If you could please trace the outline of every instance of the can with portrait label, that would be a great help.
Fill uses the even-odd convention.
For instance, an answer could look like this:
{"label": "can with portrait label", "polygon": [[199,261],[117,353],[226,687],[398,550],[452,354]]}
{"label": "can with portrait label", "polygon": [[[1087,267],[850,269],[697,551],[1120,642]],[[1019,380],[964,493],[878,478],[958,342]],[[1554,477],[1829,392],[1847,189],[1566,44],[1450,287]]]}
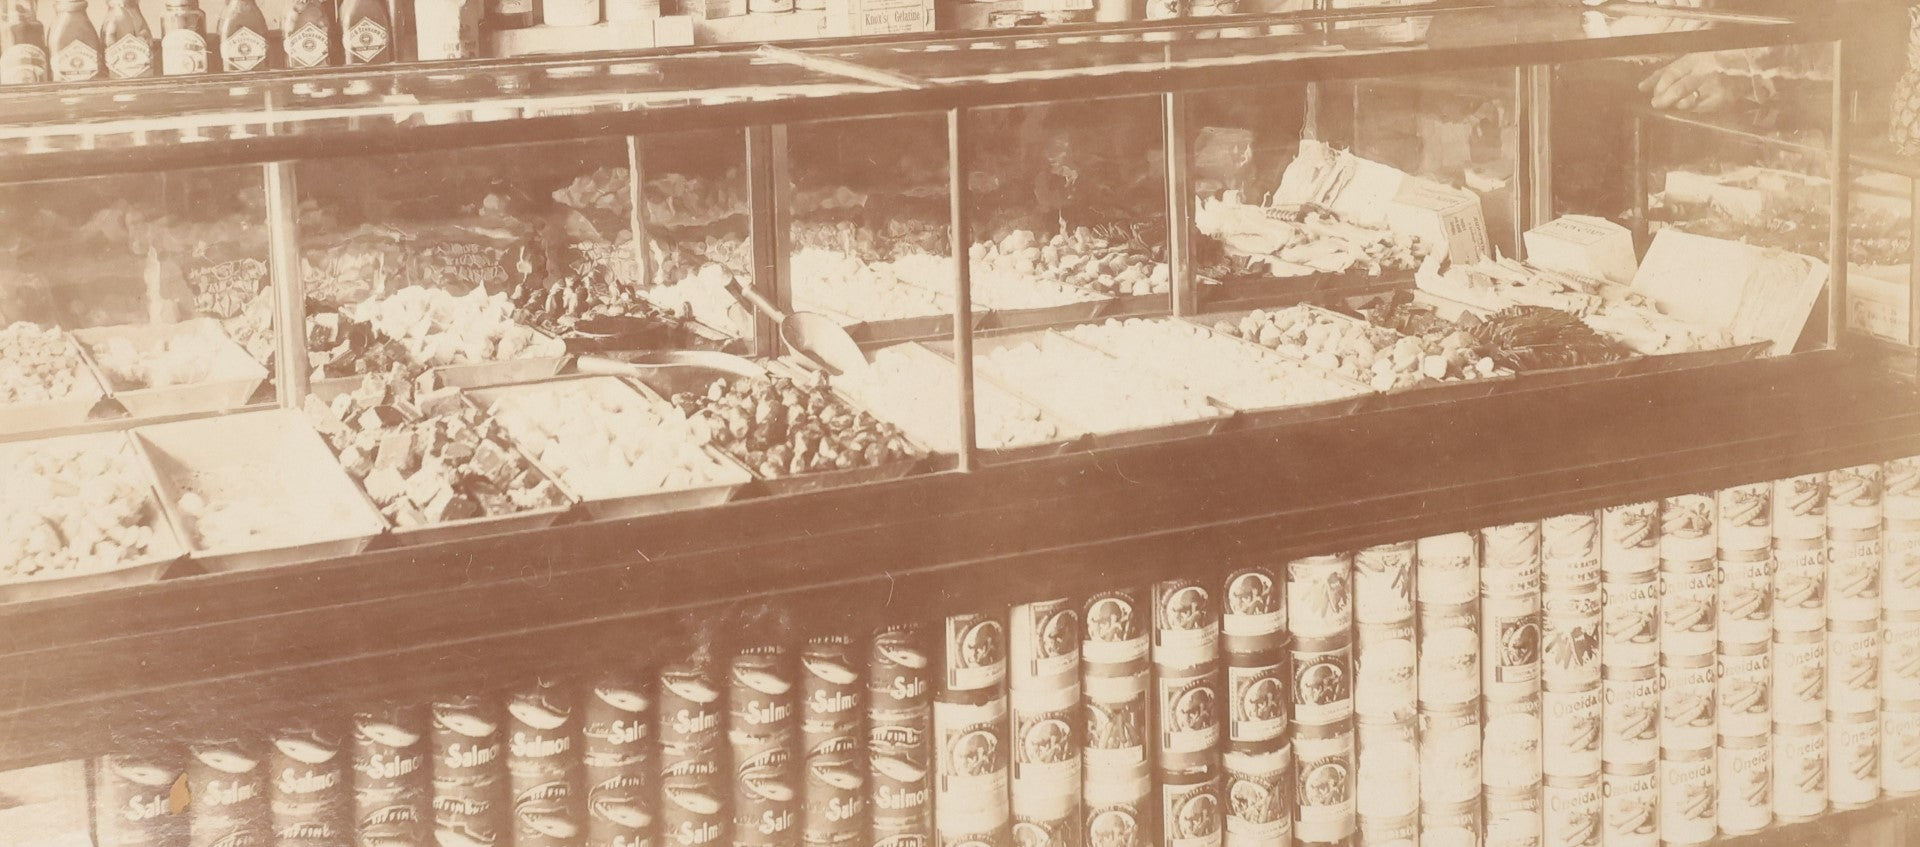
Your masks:
{"label": "can with portrait label", "polygon": [[937,773],[933,803],[936,830],[943,845],[963,845],[976,840],[988,844],[1002,844],[1011,822],[1006,701],[1001,697],[977,705],[941,701],[934,704],[934,720],[938,742],[936,749]]}
{"label": "can with portrait label", "polygon": [[1286,652],[1281,652],[1266,659],[1230,654],[1226,670],[1228,706],[1227,737],[1233,744],[1262,744],[1284,740],[1288,729],[1291,698],[1288,690],[1290,675]]}
{"label": "can with portrait label", "polygon": [[1303,726],[1296,727],[1295,743],[1296,769],[1295,793],[1297,805],[1294,828],[1296,841],[1301,844],[1341,844],[1352,838],[1357,830],[1354,773],[1354,738],[1350,726]]}
{"label": "can with portrait label", "polygon": [[1211,665],[1219,660],[1219,614],[1210,591],[1197,581],[1181,579],[1156,583],[1153,590],[1154,599],[1152,661],[1157,667],[1177,669]]}
{"label": "can with portrait label", "polygon": [[1296,639],[1291,650],[1291,660],[1294,677],[1292,688],[1294,726],[1327,726],[1341,724],[1349,720],[1353,714],[1351,645],[1345,636],[1332,638]]}
{"label": "can with portrait label", "polygon": [[1229,750],[1224,757],[1226,813],[1226,844],[1230,847],[1285,847],[1292,841],[1293,783],[1291,746],[1283,744],[1265,750],[1255,749],[1244,752]]}
{"label": "can with portrait label", "polygon": [[1163,771],[1160,778],[1161,792],[1160,814],[1162,834],[1161,843],[1167,847],[1218,847],[1224,841],[1224,805],[1222,801],[1222,782],[1219,772],[1213,769]]}
{"label": "can with portrait label", "polygon": [[942,687],[944,691],[957,692],[989,691],[997,689],[1004,684],[1007,670],[1006,638],[1003,624],[997,616],[980,613],[949,615],[945,620],[945,670]]}
{"label": "can with portrait label", "polygon": [[1536,697],[1540,689],[1542,669],[1541,654],[1540,607],[1538,595],[1524,597],[1488,597],[1482,600],[1481,611],[1482,696],[1489,701]]}
{"label": "can with portrait label", "polygon": [[1289,637],[1286,613],[1285,582],[1271,567],[1251,567],[1235,571],[1225,581],[1223,608],[1221,617],[1222,645],[1228,655],[1267,655],[1284,649]]}
{"label": "can with portrait label", "polygon": [[1150,831],[1153,780],[1143,764],[1137,768],[1117,770],[1103,775],[1101,780],[1088,779],[1084,796],[1085,808],[1085,836],[1088,847],[1143,847],[1155,841]]}

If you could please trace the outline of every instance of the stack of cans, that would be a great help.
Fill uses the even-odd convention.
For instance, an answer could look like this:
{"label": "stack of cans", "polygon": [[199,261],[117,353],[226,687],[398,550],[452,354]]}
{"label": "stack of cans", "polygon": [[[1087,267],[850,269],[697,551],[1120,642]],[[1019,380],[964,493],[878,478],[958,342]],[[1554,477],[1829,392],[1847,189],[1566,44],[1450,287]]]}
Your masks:
{"label": "stack of cans", "polygon": [[1715,494],[1688,494],[1668,498],[1662,503],[1660,539],[1661,606],[1659,642],[1660,709],[1659,744],[1661,807],[1660,837],[1662,845],[1695,845],[1712,840],[1718,833],[1716,715],[1718,699],[1716,643],[1719,599]]}
{"label": "stack of cans", "polygon": [[1163,845],[1198,847],[1223,843],[1224,811],[1221,796],[1221,678],[1219,612],[1209,587],[1191,579],[1158,582],[1153,588],[1154,607],[1151,657],[1156,677],[1156,751],[1161,796],[1159,805]]}
{"label": "stack of cans", "polygon": [[271,819],[263,750],[251,741],[236,739],[212,739],[190,745],[186,769],[191,819],[188,844],[192,847],[224,847],[244,844],[263,845],[271,843]]}
{"label": "stack of cans", "polygon": [[867,834],[867,763],[861,760],[866,686],[852,636],[830,635],[810,639],[801,652],[802,746],[804,753],[802,843],[808,847],[847,847],[860,843]]}
{"label": "stack of cans", "polygon": [[1659,551],[1660,503],[1640,502],[1602,510],[1601,555],[1603,618],[1601,648],[1603,709],[1602,742],[1603,844],[1607,847],[1654,847],[1659,839],[1658,733],[1661,707],[1658,676],[1660,620]]}
{"label": "stack of cans", "polygon": [[126,752],[102,756],[94,763],[94,814],[97,842],[101,847],[167,847],[187,842],[187,819],[173,808],[171,794],[183,771],[180,750],[170,745],[149,743],[132,747]]}
{"label": "stack of cans", "polygon": [[1258,566],[1237,570],[1226,579],[1221,619],[1222,641],[1227,678],[1228,713],[1223,764],[1227,799],[1226,840],[1228,847],[1288,847],[1292,841],[1293,780],[1289,722],[1290,703],[1289,640],[1283,580],[1272,568]]}
{"label": "stack of cans", "polygon": [[1153,787],[1147,750],[1150,678],[1148,620],[1139,590],[1118,590],[1090,596],[1083,607],[1081,657],[1083,716],[1083,795],[1086,843],[1122,847],[1142,847],[1152,840],[1149,824]]}
{"label": "stack of cans", "polygon": [[796,752],[801,720],[797,706],[796,673],[792,654],[778,645],[762,645],[740,650],[731,661],[729,691],[730,710],[727,737],[733,756],[732,805],[733,844],[745,847],[793,847],[800,843],[800,784],[796,774],[800,764]]}
{"label": "stack of cans", "polygon": [[727,757],[722,686],[712,662],[699,655],[685,660],[665,664],[659,669],[657,731],[659,741],[660,799],[658,807],[660,841],[680,847],[702,847],[724,843],[730,821],[725,809],[731,782],[723,771]]}
{"label": "stack of cans", "polygon": [[1006,844],[1010,823],[1006,636],[1001,618],[991,614],[961,614],[945,619],[944,672],[934,701],[937,773],[934,798],[935,826],[942,847],[997,845]]}
{"label": "stack of cans", "polygon": [[353,815],[359,845],[428,845],[432,816],[431,766],[426,738],[428,722],[425,709],[387,705],[353,714],[351,740]]}
{"label": "stack of cans", "polygon": [[1882,529],[1882,469],[1877,463],[1836,470],[1829,474],[1827,519],[1828,571],[1828,599],[1827,608],[1829,796],[1835,808],[1858,808],[1876,801],[1881,794],[1880,681]]}
{"label": "stack of cans", "polygon": [[1014,606],[1010,614],[1008,679],[1013,731],[1011,774],[1014,843],[1026,847],[1060,847],[1080,843],[1077,834],[1082,821],[1080,740],[1081,644],[1078,603],[1063,598]]}
{"label": "stack of cans", "polygon": [[1601,672],[1600,515],[1595,512],[1577,512],[1542,521],[1542,674],[1543,758],[1542,830],[1546,847],[1599,847],[1601,840],[1602,803],[1601,784],[1602,760],[1601,753],[1602,723]]}
{"label": "stack of cans", "polygon": [[1541,671],[1541,572],[1543,567],[1540,522],[1503,524],[1481,530],[1482,566],[1480,570],[1481,601],[1483,738],[1482,769],[1484,828],[1487,842],[1508,845],[1540,845],[1543,841],[1541,797],[1543,787]]}
{"label": "stack of cans", "polygon": [[619,668],[600,674],[583,697],[582,752],[586,789],[587,847],[652,847],[657,797],[653,704],[646,675],[635,669]]}
{"label": "stack of cans", "polygon": [[1419,655],[1417,676],[1420,778],[1419,836],[1424,847],[1448,847],[1477,844],[1481,826],[1481,756],[1479,622],[1479,555],[1477,535],[1463,532],[1426,537],[1417,542],[1417,623]]}
{"label": "stack of cans", "polygon": [[1717,496],[1718,643],[1717,720],[1718,831],[1728,836],[1755,832],[1769,826],[1772,816],[1771,663],[1772,617],[1772,484],[1762,483],[1722,489]]}
{"label": "stack of cans", "polygon": [[270,735],[268,752],[269,804],[276,844],[286,847],[325,847],[345,843],[353,837],[351,814],[353,805],[347,755],[343,755],[344,738],[332,722],[302,721],[281,728]]}
{"label": "stack of cans", "polygon": [[1412,541],[1359,549],[1354,558],[1355,673],[1354,698],[1357,728],[1356,798],[1362,847],[1410,844],[1417,841],[1419,804],[1418,690],[1415,613],[1416,544]]}
{"label": "stack of cans", "polygon": [[869,843],[875,847],[926,847],[933,842],[931,773],[932,703],[930,678],[932,639],[928,626],[913,624],[885,628],[874,635],[868,668],[867,750],[869,773]]}
{"label": "stack of cans", "polygon": [[1291,646],[1296,812],[1294,829],[1296,842],[1305,845],[1349,843],[1356,833],[1354,702],[1352,684],[1353,566],[1350,554],[1307,557],[1289,563],[1286,589],[1287,615],[1293,636]]}
{"label": "stack of cans", "polygon": [[431,704],[431,741],[433,825],[436,843],[473,844],[495,844],[507,839],[506,817],[509,813],[504,739],[498,702],[476,693],[463,693],[439,698]]}
{"label": "stack of cans", "polygon": [[1883,608],[1882,681],[1884,688],[1881,716],[1883,789],[1890,794],[1903,796],[1920,793],[1920,456],[1885,463],[1883,477],[1882,594]]}
{"label": "stack of cans", "polygon": [[580,719],[573,687],[554,679],[541,677],[512,691],[508,699],[508,736],[507,765],[512,801],[512,843],[518,847],[565,847],[578,841],[585,830],[580,748]]}
{"label": "stack of cans", "polygon": [[1803,821],[1819,815],[1826,810],[1828,791],[1828,756],[1824,714],[1826,698],[1826,481],[1823,473],[1778,480],[1773,485],[1773,549],[1775,559],[1773,625],[1773,717],[1774,817],[1786,821]]}

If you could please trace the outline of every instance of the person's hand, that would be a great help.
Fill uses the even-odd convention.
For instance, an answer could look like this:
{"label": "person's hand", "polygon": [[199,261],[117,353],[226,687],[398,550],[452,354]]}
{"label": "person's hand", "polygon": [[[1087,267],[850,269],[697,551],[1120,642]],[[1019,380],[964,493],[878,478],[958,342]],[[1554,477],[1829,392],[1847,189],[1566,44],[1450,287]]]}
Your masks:
{"label": "person's hand", "polygon": [[1651,94],[1651,107],[1658,109],[1673,109],[1696,112],[1714,112],[1727,108],[1752,91],[1751,84],[1729,73],[1715,53],[1699,53],[1682,56],[1644,79],[1638,86],[1640,91]]}

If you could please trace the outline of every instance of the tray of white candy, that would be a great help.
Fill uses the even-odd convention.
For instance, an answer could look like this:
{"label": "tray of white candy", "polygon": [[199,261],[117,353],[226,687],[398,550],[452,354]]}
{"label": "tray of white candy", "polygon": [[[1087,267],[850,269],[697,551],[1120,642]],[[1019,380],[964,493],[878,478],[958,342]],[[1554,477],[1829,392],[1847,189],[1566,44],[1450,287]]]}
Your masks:
{"label": "tray of white candy", "polygon": [[1263,425],[1348,414],[1363,406],[1373,397],[1369,387],[1198,325],[1171,318],[1135,318],[1061,328],[1061,334],[1120,359],[1133,369],[1185,385],[1240,411],[1248,424]]}
{"label": "tray of white candy", "polygon": [[60,330],[23,321],[0,328],[0,434],[43,431],[78,425],[85,422],[107,392],[85,361],[76,341]]}
{"label": "tray of white candy", "polygon": [[164,508],[178,535],[189,543],[189,559],[210,572],[238,571],[358,554],[387,529],[385,520],[338,463],[323,440],[298,411],[277,409],[219,417],[152,425],[133,429],[133,438],[155,469]]}
{"label": "tray of white candy", "polygon": [[[911,439],[949,457],[960,452],[958,369],[952,360],[917,343],[905,343],[868,352],[868,369],[831,378],[832,387],[839,393],[905,431]],[[1082,449],[1088,445],[1086,431],[1054,416],[998,384],[976,378],[974,385],[975,443],[979,452],[995,461],[1015,461]]]}
{"label": "tray of white candy", "polygon": [[351,319],[369,322],[379,334],[401,345],[417,365],[434,369],[443,383],[465,389],[540,379],[557,374],[567,358],[564,340],[512,320],[514,308],[506,294],[487,294],[481,287],[459,296],[443,290],[412,285],[384,298],[364,302],[341,310]]}
{"label": "tray of white candy", "polygon": [[[863,344],[892,342],[951,333],[954,301],[947,288],[922,285],[912,279],[914,269],[931,262],[951,268],[951,260],[944,257],[911,256],[891,261],[870,263],[840,251],[809,247],[795,251],[790,261],[791,299],[795,309],[823,313],[843,326],[851,338]],[[977,301],[970,310],[970,328],[980,326],[988,316],[987,308]]]}
{"label": "tray of white candy", "polygon": [[677,510],[708,507],[728,502],[753,476],[730,458],[709,446],[708,423],[694,420],[649,389],[609,376],[581,376],[471,390],[468,395],[504,429],[520,448],[583,502],[586,512],[595,519],[617,519]]}
{"label": "tray of white candy", "polygon": [[163,512],[152,469],[121,432],[70,436],[0,445],[0,467],[6,467],[6,485],[0,485],[0,602],[13,602],[82,593],[157,581],[185,552]]}
{"label": "tray of white candy", "polygon": [[244,406],[268,376],[265,367],[225,333],[218,322],[206,317],[173,324],[126,325],[75,330],[84,352],[113,396],[134,417],[146,418],[230,410]]}
{"label": "tray of white candy", "polygon": [[489,534],[545,528],[553,524],[576,502],[552,476],[523,454],[486,414],[452,386],[416,394],[410,384],[372,375],[351,390],[335,385],[313,391],[303,403],[306,417],[334,451],[345,471],[358,483],[392,526],[392,537],[401,544],[425,544]]}
{"label": "tray of white candy", "polygon": [[[1122,446],[1208,434],[1219,430],[1232,421],[1236,411],[1232,406],[1152,371],[1142,369],[1049,329],[984,335],[974,338],[976,383],[987,380],[1023,398],[1056,419],[1091,434],[1094,447]],[[928,344],[929,348],[951,357],[950,344]]]}
{"label": "tray of white candy", "polygon": [[970,281],[975,301],[987,305],[993,313],[987,325],[993,328],[1023,328],[1089,320],[1112,315],[1163,311],[1167,308],[1170,277],[1168,266],[1137,250],[1104,239],[1085,226],[1068,233],[1056,233],[1049,238],[1016,228],[998,240],[977,241],[971,248]]}

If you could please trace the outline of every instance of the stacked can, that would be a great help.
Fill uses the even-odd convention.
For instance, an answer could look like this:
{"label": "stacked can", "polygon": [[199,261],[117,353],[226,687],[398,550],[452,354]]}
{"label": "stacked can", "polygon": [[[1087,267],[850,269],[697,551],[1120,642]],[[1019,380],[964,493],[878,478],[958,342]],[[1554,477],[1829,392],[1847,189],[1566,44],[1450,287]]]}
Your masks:
{"label": "stacked can", "polygon": [[722,685],[713,663],[700,655],[682,661],[665,664],[659,669],[657,729],[661,796],[657,806],[661,842],[679,847],[706,847],[723,843],[731,819],[725,810],[731,782],[723,771],[727,758]]}
{"label": "stacked can", "polygon": [[169,745],[151,744],[131,748],[126,752],[102,756],[94,763],[94,818],[98,845],[102,847],[171,847],[186,842],[188,818],[175,812],[171,796],[183,773],[182,751]]}
{"label": "stacked can", "polygon": [[1226,786],[1226,847],[1290,847],[1293,834],[1293,781],[1289,723],[1289,641],[1283,579],[1271,568],[1256,566],[1235,571],[1225,582],[1221,627],[1227,678],[1228,715],[1223,763]]}
{"label": "stacked can", "polygon": [[352,837],[352,792],[343,735],[333,723],[299,722],[272,732],[268,752],[268,787],[270,812],[276,843],[282,847],[331,847],[347,843]]}
{"label": "stacked can", "polygon": [[237,739],[206,740],[191,746],[185,772],[189,797],[190,829],[188,843],[191,847],[234,847],[238,845],[267,845],[273,842],[264,751],[251,742]]}
{"label": "stacked can", "polygon": [[1356,722],[1356,797],[1361,845],[1367,847],[1415,843],[1418,837],[1419,762],[1417,716],[1418,688],[1415,613],[1416,542],[1407,542],[1359,549],[1354,556],[1354,616],[1356,621],[1354,695]]}
{"label": "stacked can", "polygon": [[1782,821],[1801,821],[1824,813],[1828,796],[1828,757],[1825,719],[1826,689],[1826,475],[1812,474],[1773,482],[1772,529],[1774,564],[1773,601],[1773,816]]}
{"label": "stacked can", "polygon": [[1602,634],[1600,652],[1602,667],[1602,740],[1603,846],[1608,847],[1653,847],[1659,840],[1658,733],[1661,702],[1658,675],[1660,619],[1659,552],[1659,502],[1641,502],[1606,508],[1601,516]]}
{"label": "stacked can", "polygon": [[1352,681],[1353,563],[1349,554],[1310,557],[1289,562],[1285,594],[1292,637],[1291,648],[1296,810],[1294,828],[1296,842],[1305,845],[1350,844],[1356,833],[1354,702]]}
{"label": "stacked can", "polygon": [[1482,754],[1483,814],[1487,842],[1505,845],[1539,845],[1543,843],[1541,798],[1543,787],[1542,737],[1541,574],[1543,567],[1540,522],[1503,524],[1481,530],[1481,600],[1483,739]]}
{"label": "stacked can", "polygon": [[808,847],[842,847],[860,843],[868,834],[866,763],[861,760],[866,683],[856,658],[854,638],[842,634],[811,638],[801,652],[802,747],[805,752],[801,841]]}
{"label": "stacked can", "polygon": [[1194,847],[1222,844],[1224,829],[1224,805],[1221,801],[1221,677],[1219,611],[1209,587],[1193,580],[1181,579],[1155,583],[1151,657],[1156,679],[1155,750],[1161,794],[1159,806],[1163,845]]}
{"label": "stacked can", "polygon": [[1416,542],[1416,601],[1419,656],[1417,677],[1420,779],[1419,837],[1423,846],[1438,847],[1476,844],[1481,827],[1481,751],[1479,639],[1479,559],[1477,535],[1463,532],[1426,537]]}
{"label": "stacked can", "polygon": [[795,662],[791,653],[779,645],[760,645],[739,650],[730,663],[728,741],[732,754],[732,843],[738,847],[794,847],[800,843],[800,782],[796,777],[800,764],[796,748],[799,741],[801,718],[797,702]]}
{"label": "stacked can", "polygon": [[1150,674],[1148,625],[1150,621],[1140,590],[1116,590],[1090,596],[1083,607],[1081,654],[1083,716],[1083,794],[1086,842],[1114,847],[1142,847],[1149,842],[1153,785],[1148,754],[1148,727]]}
{"label": "stacked can", "polygon": [[1903,796],[1920,793],[1920,457],[1893,460],[1885,464],[1883,476],[1882,597],[1883,606],[1882,683],[1884,690],[1881,715],[1883,789],[1890,794]]}
{"label": "stacked can", "polygon": [[1062,598],[1014,606],[1009,618],[1008,681],[1012,719],[1011,806],[1014,819],[1014,843],[1026,847],[1063,847],[1081,842],[1077,835],[1082,820],[1081,801],[1080,702],[1081,681],[1079,603]]}
{"label": "stacked can", "polygon": [[512,843],[517,847],[567,847],[577,842],[586,831],[584,811],[585,790],[582,781],[580,739],[580,716],[573,687],[554,678],[540,677],[511,691],[507,700],[508,720],[507,768],[512,799]]}
{"label": "stacked can", "polygon": [[936,831],[942,847],[1000,847],[1008,842],[1010,823],[1006,631],[1000,617],[989,614],[960,614],[944,619],[945,648],[943,674],[933,703],[937,770],[933,803]]}
{"label": "stacked can", "polygon": [[428,719],[424,708],[387,706],[359,712],[352,716],[352,773],[353,817],[358,847],[377,847],[381,845],[415,845],[425,847],[430,843],[432,770],[426,742]]}
{"label": "stacked can", "polygon": [[874,636],[868,664],[867,750],[869,773],[869,843],[875,847],[926,847],[933,842],[931,772],[932,706],[930,678],[932,639],[928,626],[913,624],[885,628]]}
{"label": "stacked can", "polygon": [[586,783],[587,847],[651,847],[653,840],[657,795],[653,703],[645,675],[636,670],[623,668],[600,674],[582,698],[582,756]]}
{"label": "stacked can", "polygon": [[1772,822],[1771,657],[1772,623],[1772,483],[1760,483],[1722,489],[1717,496],[1717,552],[1719,625],[1717,631],[1717,828],[1722,834],[1737,835],[1760,831]]}
{"label": "stacked can", "polygon": [[466,693],[439,698],[430,704],[431,715],[432,807],[436,843],[490,845],[508,841],[506,819],[510,813],[505,758],[505,743],[498,703],[480,694]]}
{"label": "stacked can", "polygon": [[1546,847],[1600,847],[1602,830],[1601,755],[1602,707],[1600,517],[1597,512],[1579,512],[1546,519],[1541,524],[1542,551],[1541,594],[1543,757],[1542,828]]}
{"label": "stacked can", "polygon": [[1883,603],[1881,595],[1882,539],[1882,467],[1876,463],[1835,470],[1828,474],[1827,535],[1828,557],[1828,596],[1827,609],[1829,797],[1835,808],[1858,808],[1877,800],[1881,792],[1881,652]]}
{"label": "stacked can", "polygon": [[1660,838],[1662,845],[1694,845],[1712,840],[1718,832],[1716,718],[1718,698],[1716,645],[1719,593],[1717,570],[1716,494],[1688,494],[1668,498],[1662,503],[1660,539],[1661,605],[1659,638],[1660,718],[1659,730]]}

